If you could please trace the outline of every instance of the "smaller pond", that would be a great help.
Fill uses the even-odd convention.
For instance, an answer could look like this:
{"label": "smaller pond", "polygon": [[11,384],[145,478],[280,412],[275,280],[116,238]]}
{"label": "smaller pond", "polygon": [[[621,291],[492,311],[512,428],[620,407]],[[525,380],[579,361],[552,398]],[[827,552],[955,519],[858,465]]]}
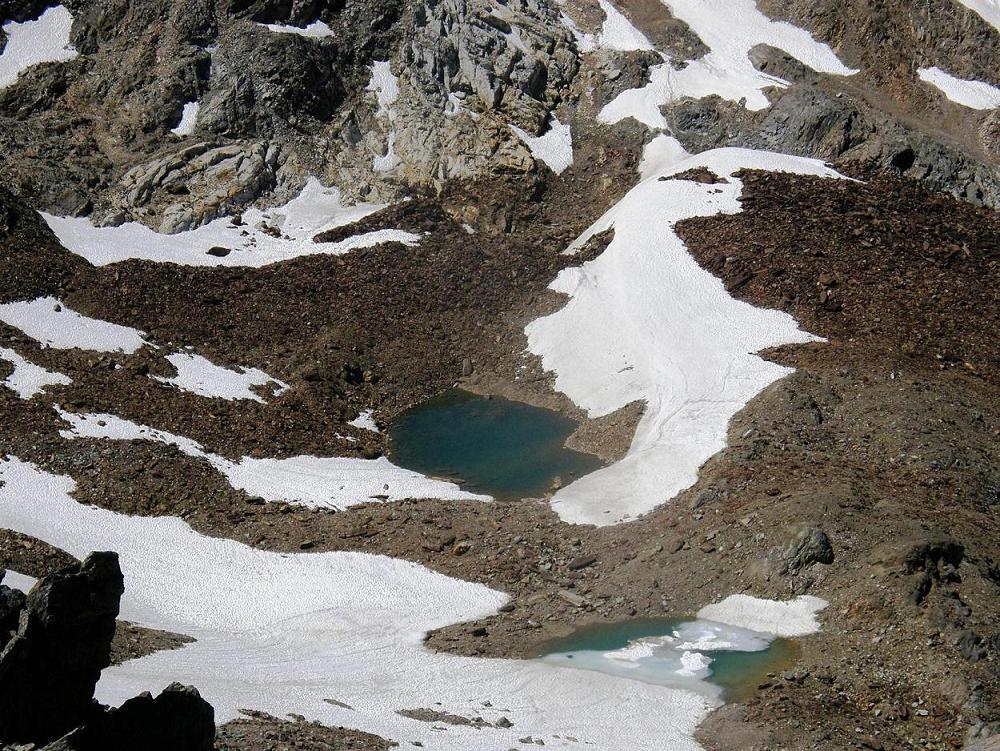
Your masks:
{"label": "smaller pond", "polygon": [[752,694],[768,673],[789,669],[797,659],[797,645],[792,641],[749,630],[705,620],[661,619],[635,620],[584,628],[566,637],[548,642],[539,651],[539,659],[566,667],[596,671],[655,684],[692,690],[726,701],[738,701]]}
{"label": "smaller pond", "polygon": [[503,500],[537,497],[552,489],[557,477],[564,485],[604,465],[597,457],[565,448],[565,441],[577,427],[574,421],[557,412],[497,397],[487,398],[459,389],[452,389],[421,404],[399,416],[389,428],[391,459],[398,465],[427,475],[452,479],[466,490],[488,494]]}

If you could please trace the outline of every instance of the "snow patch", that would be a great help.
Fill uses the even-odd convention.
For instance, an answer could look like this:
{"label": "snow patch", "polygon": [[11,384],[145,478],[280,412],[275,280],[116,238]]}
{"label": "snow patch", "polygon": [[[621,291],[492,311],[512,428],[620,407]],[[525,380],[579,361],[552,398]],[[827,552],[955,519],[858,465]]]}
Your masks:
{"label": "snow patch", "polygon": [[369,409],[360,412],[356,418],[347,423],[354,427],[372,432],[379,433],[380,431],[377,424],[374,419],[373,414],[373,410]]}
{"label": "snow patch", "polygon": [[602,109],[598,120],[610,125],[631,117],[653,129],[667,129],[667,123],[659,108],[663,105],[687,97],[698,99],[713,95],[735,102],[743,101],[749,110],[762,110],[770,104],[763,91],[767,86],[785,87],[789,82],[755,69],[749,58],[751,48],[761,43],[781,49],[818,72],[839,75],[850,75],[859,72],[842,64],[828,45],[818,42],[806,31],[785,22],[775,22],[759,11],[754,0],[663,0],[676,18],[686,23],[710,50],[704,57],[688,62],[679,70],[669,61],[651,68],[649,82],[643,87],[624,91]]}
{"label": "snow patch", "polygon": [[0,384],[15,392],[19,398],[27,400],[44,391],[49,385],[68,385],[72,383],[71,379],[63,374],[51,372],[42,367],[28,361],[13,350],[0,347],[0,360],[5,360],[14,366],[14,371]]}
{"label": "snow patch", "polygon": [[515,134],[527,145],[533,157],[545,163],[555,174],[560,174],[573,163],[573,151],[570,124],[562,124],[553,113],[550,119],[547,131],[541,136],[530,136],[527,132],[515,125],[509,125]]}
{"label": "snow patch", "polygon": [[23,22],[8,21],[2,27],[7,36],[7,43],[0,55],[0,89],[6,88],[15,82],[21,73],[32,66],[42,63],[67,61],[76,57],[78,53],[69,42],[73,18],[70,11],[61,5],[47,8],[37,19]]}
{"label": "snow patch", "polygon": [[[759,309],[730,297],[720,280],[698,266],[674,231],[674,224],[686,218],[740,212],[741,181],[733,175],[741,169],[759,169],[835,178],[840,175],[817,160],[735,148],[719,149],[677,160],[681,148],[660,139],[644,161],[645,178],[566,250],[574,254],[594,235],[613,228],[615,237],[597,259],[561,271],[549,288],[570,297],[563,309],[527,325],[528,350],[541,357],[544,368],[556,374],[555,386],[596,419],[638,400],[646,403],[626,458],[583,477],[555,492],[552,507],[565,522],[601,525],[613,524],[646,513],[696,482],[700,464],[725,447],[728,420],[763,388],[792,371],[753,354],[767,347],[818,340],[783,312]],[[712,185],[669,178],[697,166],[707,168],[728,181]]]}
{"label": "snow patch", "polygon": [[933,86],[943,93],[949,100],[966,107],[979,110],[987,110],[1000,107],[1000,88],[981,81],[960,79],[937,67],[918,69],[918,75],[921,80]]}
{"label": "snow patch", "polygon": [[115,440],[146,440],[174,446],[186,455],[204,460],[224,476],[234,488],[269,501],[284,502],[305,506],[339,509],[373,501],[390,502],[418,498],[489,501],[490,497],[464,492],[452,483],[433,479],[395,465],[384,457],[371,460],[361,458],[300,456],[281,459],[245,457],[236,463],[210,452],[191,439],[138,424],[111,414],[76,414],[59,410],[60,417],[70,425],[70,429],[59,432],[64,439],[97,438]]}
{"label": "snow patch", "polygon": [[372,74],[367,90],[375,93],[378,107],[376,117],[386,120],[391,128],[387,140],[387,147],[385,155],[378,155],[373,158],[373,169],[378,172],[387,172],[393,170],[400,164],[400,160],[394,149],[396,136],[395,125],[397,115],[392,106],[396,101],[400,92],[398,78],[392,74],[389,61],[377,61],[372,63]]}
{"label": "snow patch", "polygon": [[587,53],[592,52],[598,49],[598,44],[593,34],[585,33],[581,31],[573,19],[564,13],[560,13],[560,20],[564,27],[568,29],[573,36],[575,40],[577,48],[580,53]]}
{"label": "snow patch", "polygon": [[68,308],[60,301],[50,296],[33,300],[9,303],[0,305],[0,321],[17,328],[46,347],[58,349],[79,349],[102,352],[117,352],[132,354],[147,343],[143,338],[144,332],[128,327],[84,316]]}
{"label": "snow patch", "polygon": [[201,396],[231,400],[243,399],[266,403],[262,397],[251,389],[252,386],[263,386],[269,384],[277,385],[276,396],[288,390],[289,386],[258,369],[242,367],[239,371],[233,370],[217,365],[206,358],[197,354],[182,352],[165,357],[176,369],[177,373],[174,377],[152,376],[155,380],[176,386],[182,390]]}
{"label": "snow patch", "polygon": [[827,607],[828,603],[819,597],[804,595],[788,601],[776,601],[763,599],[741,594],[729,595],[721,602],[703,607],[697,614],[699,618],[762,632],[768,632],[784,637],[795,637],[814,633],[820,630],[817,613]]}
{"label": "snow patch", "polygon": [[34,586],[39,581],[35,578],[8,569],[5,574],[0,579],[0,584],[27,594]]}
{"label": "snow patch", "polygon": [[655,49],[652,44],[644,34],[634,27],[632,23],[607,0],[599,0],[600,6],[606,16],[597,39],[597,46],[606,49],[622,51],[645,51]]}
{"label": "snow patch", "polygon": [[976,13],[1000,32],[1000,0],[956,0],[961,4]]}
{"label": "snow patch", "polygon": [[[357,552],[286,554],[254,549],[233,540],[202,537],[180,519],[129,517],[75,502],[73,479],[48,473],[16,458],[0,459],[0,522],[5,527],[42,539],[80,558],[95,549],[117,550],[126,583],[120,617],[144,626],[190,635],[197,640],[177,650],[162,651],[102,671],[97,700],[114,705],[147,689],[156,693],[173,680],[194,684],[215,709],[217,723],[232,720],[244,706],[282,716],[293,711],[328,725],[358,728],[407,745],[416,742],[433,751],[490,751],[519,746],[519,739],[529,735],[542,740],[547,748],[698,751],[693,732],[715,703],[700,694],[589,672],[571,670],[536,661],[470,658],[432,652],[421,643],[429,630],[494,614],[508,597],[484,586],[450,578],[409,562]],[[507,717],[514,727],[441,726],[403,717],[396,710],[428,706],[466,717],[481,716],[490,724]],[[355,709],[328,703],[331,696]]]}
{"label": "snow patch", "polygon": [[171,129],[171,132],[176,135],[182,137],[190,135],[194,132],[200,105],[197,101],[184,103],[181,119],[176,127]]}
{"label": "snow patch", "polygon": [[284,24],[259,24],[271,31],[277,33],[293,34],[305,37],[314,38],[323,38],[333,36],[334,32],[327,24],[320,20],[316,20],[304,27],[300,27]]}
{"label": "snow patch", "polygon": [[[260,267],[302,256],[322,254],[339,255],[355,250],[394,241],[412,247],[420,241],[419,235],[401,230],[381,229],[352,236],[335,243],[314,243],[312,237],[318,233],[356,222],[386,207],[382,204],[363,203],[352,206],[342,206],[340,189],[323,187],[316,178],[310,178],[299,195],[284,205],[264,210],[252,208],[242,213],[245,226],[235,226],[227,218],[220,218],[195,229],[170,235],[159,233],[138,222],[130,222],[117,227],[95,227],[88,218],[58,217],[42,213],[43,217],[65,247],[98,266],[134,259],[174,263],[193,266]],[[278,228],[282,236],[276,237],[257,228],[261,221]],[[226,255],[212,255],[207,252],[215,246],[230,250]]]}

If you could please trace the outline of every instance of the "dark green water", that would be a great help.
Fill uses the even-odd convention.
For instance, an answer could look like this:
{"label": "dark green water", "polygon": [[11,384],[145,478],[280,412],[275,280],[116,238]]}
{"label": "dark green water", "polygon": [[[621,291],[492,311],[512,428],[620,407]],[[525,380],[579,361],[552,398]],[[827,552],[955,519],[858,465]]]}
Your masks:
{"label": "dark green water", "polygon": [[507,500],[540,496],[551,489],[556,477],[564,484],[603,466],[597,457],[565,448],[564,442],[577,426],[575,422],[554,411],[496,397],[487,398],[458,389],[452,389],[419,405],[400,416],[389,428],[391,459],[400,466],[429,475],[454,479],[465,489]]}
{"label": "dark green water", "polygon": [[[712,656],[711,673],[705,680],[721,688],[725,701],[739,701],[748,698],[766,678],[767,674],[790,669],[798,658],[799,648],[795,641],[776,637],[765,650],[751,652],[720,650],[708,653]],[[691,620],[672,618],[650,618],[584,627],[565,637],[555,639],[540,645],[535,656],[566,655],[584,652],[603,653],[623,649],[637,639],[671,634],[676,627]]]}

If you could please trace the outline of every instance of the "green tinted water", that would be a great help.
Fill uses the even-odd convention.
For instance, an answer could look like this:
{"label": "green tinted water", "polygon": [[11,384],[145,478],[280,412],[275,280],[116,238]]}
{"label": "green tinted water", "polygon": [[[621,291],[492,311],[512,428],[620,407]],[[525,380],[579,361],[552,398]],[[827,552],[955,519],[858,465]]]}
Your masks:
{"label": "green tinted water", "polygon": [[[767,674],[790,669],[798,659],[799,649],[797,643],[789,639],[775,638],[766,649],[754,652],[720,650],[708,652],[712,656],[711,673],[705,680],[721,688],[724,701],[741,701],[751,696],[759,684],[767,680]],[[536,657],[584,652],[605,653],[623,649],[637,639],[671,634],[676,627],[691,619],[665,618],[648,618],[584,627],[567,636],[546,642],[536,650]]]}
{"label": "green tinted water", "polygon": [[452,389],[419,405],[400,416],[389,428],[391,459],[398,465],[427,475],[452,478],[465,489],[507,500],[540,496],[551,489],[556,478],[565,484],[603,466],[597,457],[565,448],[565,441],[576,428],[576,423],[557,412],[497,397],[488,398],[458,389]]}

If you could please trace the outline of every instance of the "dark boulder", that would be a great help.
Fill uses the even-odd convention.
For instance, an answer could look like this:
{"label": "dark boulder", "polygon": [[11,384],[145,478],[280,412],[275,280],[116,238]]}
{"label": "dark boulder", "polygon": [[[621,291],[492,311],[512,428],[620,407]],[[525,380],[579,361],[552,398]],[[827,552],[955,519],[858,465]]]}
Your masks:
{"label": "dark boulder", "polygon": [[212,751],[215,737],[214,710],[193,687],[173,683],[154,698],[147,692],[124,702],[120,707],[96,716],[88,725],[45,747],[42,751],[132,751],[140,748],[144,751]]}
{"label": "dark boulder", "polygon": [[110,647],[121,596],[125,588],[116,553],[92,553],[86,560],[44,578],[27,597],[15,635],[8,641],[0,655],[0,742],[45,743],[59,737],[87,721],[94,711],[93,693],[102,669],[109,664]]}
{"label": "dark boulder", "polygon": [[834,552],[828,536],[824,531],[813,527],[801,531],[789,544],[782,553],[785,571],[795,573],[815,563],[830,564],[834,559]]}

